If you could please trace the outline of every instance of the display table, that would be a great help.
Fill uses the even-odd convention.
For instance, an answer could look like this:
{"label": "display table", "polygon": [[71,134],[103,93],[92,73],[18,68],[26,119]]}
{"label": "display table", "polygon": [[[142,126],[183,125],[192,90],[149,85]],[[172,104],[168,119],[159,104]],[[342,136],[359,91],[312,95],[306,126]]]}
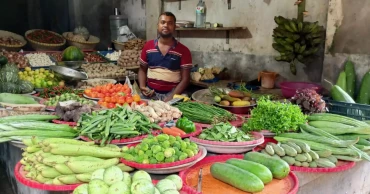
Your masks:
{"label": "display table", "polygon": [[[370,193],[370,177],[367,172],[370,172],[370,163],[366,161],[358,162],[352,169],[346,171],[334,173],[311,173],[295,172],[299,179],[300,185],[298,194],[311,194],[315,193],[320,194],[343,194],[347,193],[360,194]],[[46,191],[30,188],[16,181],[14,173],[14,168],[16,164],[21,158],[22,150],[7,143],[0,143],[0,160],[2,164],[5,164],[5,170],[10,180],[11,186],[15,194],[68,194],[71,192],[58,192]],[[168,175],[153,175],[152,179],[162,179]]]}

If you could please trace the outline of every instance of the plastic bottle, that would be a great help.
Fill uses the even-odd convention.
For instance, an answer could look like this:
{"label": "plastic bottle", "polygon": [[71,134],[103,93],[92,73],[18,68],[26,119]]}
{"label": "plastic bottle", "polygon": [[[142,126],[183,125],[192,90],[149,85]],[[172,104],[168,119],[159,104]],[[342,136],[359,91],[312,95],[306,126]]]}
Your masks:
{"label": "plastic bottle", "polygon": [[203,0],[199,0],[199,1],[196,8],[196,18],[195,27],[198,28],[205,28],[206,26],[206,6],[204,1]]}
{"label": "plastic bottle", "polygon": [[114,11],[115,12],[114,15],[110,15],[109,20],[110,18],[110,24],[111,36],[111,40],[117,40],[117,39],[119,35],[119,28],[122,26],[128,25],[128,19],[124,16],[119,14],[121,13],[118,10],[118,8],[115,8]]}

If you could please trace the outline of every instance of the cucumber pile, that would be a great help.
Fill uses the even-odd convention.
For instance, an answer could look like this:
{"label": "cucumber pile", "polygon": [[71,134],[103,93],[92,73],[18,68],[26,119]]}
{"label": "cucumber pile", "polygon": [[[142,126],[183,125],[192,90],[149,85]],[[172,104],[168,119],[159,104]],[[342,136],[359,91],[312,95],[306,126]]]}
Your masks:
{"label": "cucumber pile", "polygon": [[336,157],[332,156],[332,153],[329,151],[316,152],[310,149],[310,146],[305,143],[297,141],[299,142],[288,142],[280,144],[268,143],[265,148],[260,153],[277,158],[280,158],[287,162],[289,165],[301,167],[309,167],[311,168],[322,167],[326,168],[331,167],[335,167],[338,161]]}
{"label": "cucumber pile", "polygon": [[118,164],[122,154],[121,150],[118,146],[112,145],[104,147],[98,147],[94,145],[94,142],[84,142],[72,139],[52,138],[41,140],[34,138],[25,140],[22,142],[27,146],[24,150],[23,157],[20,163],[24,166],[23,170],[26,171],[25,177],[43,184],[61,185],[65,185],[85,183],[90,181],[92,177],[92,173],[96,170],[117,166],[121,171],[128,172],[132,171],[134,169],[123,164]]}
{"label": "cucumber pile", "polygon": [[278,179],[283,179],[289,175],[290,169],[288,164],[284,160],[256,152],[250,152],[245,155],[243,160],[239,159],[230,159],[223,163],[217,162],[211,165],[211,175],[215,178],[221,181],[231,185],[239,189],[244,191],[253,193],[262,191],[265,185],[271,182],[273,178]]}

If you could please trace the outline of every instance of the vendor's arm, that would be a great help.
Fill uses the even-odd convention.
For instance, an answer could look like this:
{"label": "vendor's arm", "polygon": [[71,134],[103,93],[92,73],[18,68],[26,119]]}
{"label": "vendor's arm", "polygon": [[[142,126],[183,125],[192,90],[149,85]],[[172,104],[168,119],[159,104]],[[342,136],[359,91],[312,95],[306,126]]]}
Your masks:
{"label": "vendor's arm", "polygon": [[148,43],[146,43],[146,44],[142,50],[140,58],[140,67],[138,72],[138,76],[139,86],[142,93],[146,96],[150,96],[150,94],[147,94],[148,90],[146,86],[147,80],[147,76],[148,66],[147,57]]}
{"label": "vendor's arm", "polygon": [[172,99],[175,94],[181,94],[185,91],[188,86],[190,82],[190,75],[192,66],[192,59],[191,55],[190,50],[186,48],[186,50],[183,54],[182,52],[181,63],[181,79],[180,83],[176,86],[174,90],[164,101],[168,101]]}

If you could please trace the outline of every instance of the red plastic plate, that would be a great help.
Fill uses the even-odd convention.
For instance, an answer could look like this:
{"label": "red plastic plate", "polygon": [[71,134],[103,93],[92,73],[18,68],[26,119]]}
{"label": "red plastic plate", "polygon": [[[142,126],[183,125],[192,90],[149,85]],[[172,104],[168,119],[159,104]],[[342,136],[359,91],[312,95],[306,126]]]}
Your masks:
{"label": "red plastic plate", "polygon": [[[242,159],[244,155],[219,155],[217,156],[210,156],[203,159],[190,168],[180,172],[179,175],[182,179],[185,185],[189,186],[194,192],[196,192],[195,188],[191,185],[188,185],[187,178],[187,176],[191,173],[195,171],[197,176],[198,175],[199,169],[203,168],[203,179],[207,171],[206,170],[202,167],[208,166],[212,163],[219,162],[224,162],[229,159],[231,158],[235,158]],[[282,180],[278,180],[274,183],[270,183],[271,185],[274,184],[274,185],[279,184],[284,184],[288,185],[289,189],[283,186],[287,191],[287,194],[295,194],[298,192],[299,186],[299,181],[296,175],[292,172],[290,172],[288,176]],[[266,184],[264,190],[260,192],[261,194],[268,193],[272,193],[272,192],[268,190],[269,184]],[[274,193],[281,193],[281,191],[274,191]],[[228,194],[232,194],[231,190]],[[195,193],[198,194],[202,194],[199,192]],[[213,188],[217,189],[217,186]],[[205,194],[209,194],[204,192],[203,192]],[[204,184],[201,186],[205,186]]]}
{"label": "red plastic plate", "polygon": [[[184,160],[168,163],[154,164],[142,164],[130,161],[128,161],[122,158],[120,159],[121,163],[123,163],[127,165],[135,168],[144,169],[163,168],[165,168],[177,166],[191,162],[197,159],[202,156],[202,151],[200,148],[198,154],[190,158],[188,158]],[[127,146],[130,147],[138,145],[136,144],[131,144]]]}
{"label": "red plastic plate", "polygon": [[18,162],[16,165],[14,170],[16,179],[21,183],[29,187],[42,190],[53,191],[72,191],[81,184],[67,185],[54,185],[42,184],[25,177],[26,173],[23,169],[23,165]]}
{"label": "red plastic plate", "polygon": [[199,143],[211,145],[215,145],[230,146],[246,146],[251,145],[260,144],[264,142],[264,136],[261,134],[256,132],[252,132],[252,136],[253,135],[255,139],[251,141],[241,142],[227,142],[213,141],[200,139],[196,137],[190,137],[190,140],[197,143],[197,142]]}

